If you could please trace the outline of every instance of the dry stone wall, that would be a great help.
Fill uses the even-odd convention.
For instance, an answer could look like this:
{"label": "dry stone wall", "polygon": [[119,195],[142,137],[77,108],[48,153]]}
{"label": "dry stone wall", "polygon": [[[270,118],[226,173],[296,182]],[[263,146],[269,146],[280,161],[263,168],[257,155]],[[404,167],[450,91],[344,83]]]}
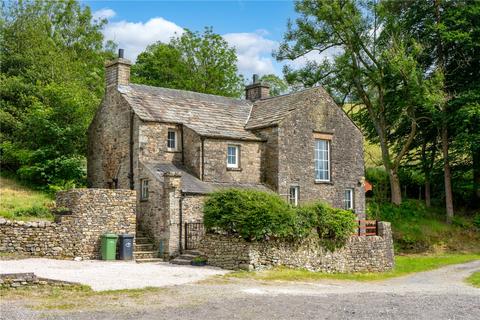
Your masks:
{"label": "dry stone wall", "polygon": [[285,266],[293,268],[304,268],[312,271],[333,272],[383,272],[392,269],[394,264],[393,244],[390,223],[386,222],[378,222],[378,236],[352,236],[347,242],[345,246],[332,252],[323,247],[316,234],[302,240],[293,242],[282,240],[255,242],[249,242],[237,237],[230,237],[214,234],[208,234],[203,238],[200,250],[208,257],[208,264],[227,269],[261,270],[277,266]]}
{"label": "dry stone wall", "polygon": [[100,257],[100,245],[101,235],[105,233],[122,233],[135,234],[136,226],[135,206],[136,200],[134,191],[126,190],[84,189],[76,189],[57,193],[56,207],[69,209],[69,215],[56,216],[56,222],[34,222],[12,221],[0,218],[0,252],[6,252],[17,253],[22,255],[45,256],[57,258],[64,258],[81,257],[85,259],[95,259]]}
{"label": "dry stone wall", "polygon": [[58,287],[63,287],[77,285],[79,284],[68,282],[37,277],[34,273],[11,273],[9,274],[0,274],[0,288],[15,289],[25,287],[36,287],[48,285]]}

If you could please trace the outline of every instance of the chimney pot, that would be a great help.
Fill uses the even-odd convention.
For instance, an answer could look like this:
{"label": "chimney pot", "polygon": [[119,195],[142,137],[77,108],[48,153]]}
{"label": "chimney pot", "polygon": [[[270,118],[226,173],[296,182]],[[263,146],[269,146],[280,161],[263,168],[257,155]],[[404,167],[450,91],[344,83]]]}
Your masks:
{"label": "chimney pot", "polygon": [[258,74],[253,74],[253,84],[255,84],[259,82],[259,78]]}
{"label": "chimney pot", "polygon": [[118,57],[120,58],[124,58],[124,49],[119,49],[118,52]]}

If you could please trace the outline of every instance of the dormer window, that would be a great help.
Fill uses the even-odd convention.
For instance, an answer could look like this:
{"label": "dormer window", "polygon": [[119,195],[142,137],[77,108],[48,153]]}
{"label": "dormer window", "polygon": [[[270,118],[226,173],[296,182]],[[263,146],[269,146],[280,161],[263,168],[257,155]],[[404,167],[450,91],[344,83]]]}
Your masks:
{"label": "dormer window", "polygon": [[167,147],[169,151],[177,151],[178,149],[177,135],[177,131],[174,129],[168,129],[167,142]]}

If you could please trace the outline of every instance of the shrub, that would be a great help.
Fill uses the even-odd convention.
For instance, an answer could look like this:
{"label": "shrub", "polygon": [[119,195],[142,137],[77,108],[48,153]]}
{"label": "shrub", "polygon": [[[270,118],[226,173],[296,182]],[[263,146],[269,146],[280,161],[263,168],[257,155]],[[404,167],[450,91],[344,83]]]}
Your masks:
{"label": "shrub", "polygon": [[354,233],[357,225],[355,213],[349,211],[332,208],[322,203],[313,203],[296,208],[292,207],[276,194],[249,190],[241,190],[232,189],[213,193],[207,199],[204,206],[204,222],[207,232],[220,232],[232,235],[239,235],[247,241],[264,240],[271,238],[302,238],[311,234],[312,229],[316,228],[319,236],[325,246],[331,250],[343,246],[348,238]]}
{"label": "shrub", "polygon": [[477,212],[473,219],[473,224],[480,232],[480,211],[478,214]]}
{"label": "shrub", "polygon": [[[353,212],[341,209],[333,208],[323,203],[319,202],[302,207],[298,211],[303,212],[307,211],[311,212],[307,217],[314,217],[315,220],[313,226],[317,229],[318,235],[324,246],[331,250],[342,247],[346,242],[346,241],[355,231],[357,227],[356,216]],[[307,214],[303,213],[303,217]]]}
{"label": "shrub", "polygon": [[204,224],[208,232],[209,231],[223,232],[231,235],[237,234],[248,241],[260,240],[267,239],[271,237],[287,237],[295,234],[296,224],[296,219],[295,210],[276,194],[251,190],[245,190],[229,189],[220,191],[211,194],[206,201],[204,207]]}

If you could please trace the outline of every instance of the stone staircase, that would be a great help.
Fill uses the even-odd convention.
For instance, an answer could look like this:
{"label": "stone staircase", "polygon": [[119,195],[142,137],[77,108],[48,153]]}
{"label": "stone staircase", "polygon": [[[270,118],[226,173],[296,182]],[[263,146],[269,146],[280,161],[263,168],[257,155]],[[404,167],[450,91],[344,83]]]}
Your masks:
{"label": "stone staircase", "polygon": [[136,238],[134,254],[134,259],[137,263],[154,262],[160,262],[164,260],[158,257],[158,252],[154,249],[154,245],[142,230],[138,230],[136,234]]}
{"label": "stone staircase", "polygon": [[180,265],[191,265],[191,261],[196,257],[201,255],[202,254],[198,251],[194,250],[186,250],[180,255],[174,259],[170,261],[170,263]]}

